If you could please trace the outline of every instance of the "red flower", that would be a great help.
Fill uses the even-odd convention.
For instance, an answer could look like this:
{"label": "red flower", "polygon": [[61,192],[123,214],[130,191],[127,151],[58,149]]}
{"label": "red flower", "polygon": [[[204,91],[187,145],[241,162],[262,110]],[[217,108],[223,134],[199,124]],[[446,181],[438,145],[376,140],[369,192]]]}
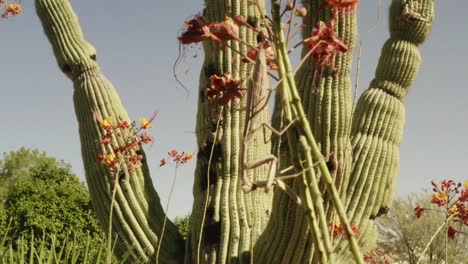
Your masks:
{"label": "red flower", "polygon": [[185,22],[185,25],[187,29],[182,35],[178,37],[178,40],[183,44],[188,44],[195,43],[203,41],[208,40],[210,39],[212,35],[210,32],[208,25],[201,16],[198,16],[191,20]]}
{"label": "red flower", "polygon": [[347,52],[348,48],[339,37],[335,35],[334,28],[334,20],[332,19],[329,23],[325,24],[322,20],[317,25],[317,27],[312,30],[312,37],[308,39],[308,43],[307,47],[312,53],[313,60],[321,65],[325,65],[331,68],[333,67],[333,61],[337,53]]}
{"label": "red flower", "polygon": [[351,225],[352,230],[355,237],[358,237],[360,235],[360,231],[359,227],[355,226],[356,225]]}
{"label": "red flower", "polygon": [[111,136],[108,134],[107,134],[103,136],[100,142],[100,144],[107,145],[111,143],[112,142],[111,140]]}
{"label": "red flower", "polygon": [[340,237],[344,235],[344,230],[341,224],[342,223],[336,222],[329,224],[329,232],[332,233],[335,238],[336,238]]}
{"label": "red flower", "polygon": [[129,123],[127,121],[123,120],[124,119],[120,116],[119,115],[119,120],[116,126],[117,128],[124,129],[129,129],[131,127]]}
{"label": "red flower", "polygon": [[230,73],[226,73],[222,76],[214,75],[210,77],[210,81],[211,87],[206,90],[205,96],[209,100],[217,99],[218,105],[226,105],[232,100],[236,98],[242,98],[243,94],[240,87],[240,82],[234,79]]}
{"label": "red flower", "polygon": [[[264,42],[260,44],[255,48],[252,48],[247,52],[246,57],[247,57],[253,61],[255,61],[258,55],[258,51],[262,46],[265,51],[265,55],[267,60],[267,65],[269,66],[270,70],[278,70],[278,68],[275,62],[275,57],[274,52],[272,48],[268,42]],[[248,59],[244,58],[241,61],[244,63],[248,63],[249,61]]]}
{"label": "red flower", "polygon": [[466,186],[461,192],[459,199],[460,202],[468,202],[468,186]]}
{"label": "red flower", "polygon": [[168,151],[168,156],[170,157],[174,157],[173,158],[177,156],[178,154],[177,150],[174,149],[172,150],[169,152]]}
{"label": "red flower", "polygon": [[203,41],[210,40],[217,44],[227,41],[227,40],[236,39],[238,34],[238,27],[231,18],[227,17],[225,21],[217,23],[212,23],[208,24],[201,16],[199,16],[189,21],[186,21],[185,24],[187,29],[178,39],[182,44],[186,44],[197,43]]}
{"label": "red flower", "polygon": [[448,228],[447,233],[448,237],[452,239],[455,239],[455,236],[458,231],[451,225]]}
{"label": "red flower", "polygon": [[141,143],[142,141],[145,145],[146,144],[154,142],[154,138],[147,133],[149,132],[144,132],[144,133],[140,135]]}
{"label": "red flower", "polygon": [[419,219],[421,217],[422,213],[425,209],[420,205],[419,205],[414,209],[416,217]]}
{"label": "red flower", "polygon": [[238,26],[230,17],[226,17],[225,21],[218,23],[211,23],[209,27],[210,32],[217,38],[212,38],[212,41],[216,43],[225,42],[229,40],[236,39],[238,36]]}
{"label": "red flower", "polygon": [[[191,160],[193,157],[193,155],[191,153],[184,151],[180,153],[176,150],[170,150],[172,151],[168,152],[168,158],[170,158],[176,167],[180,165],[180,164],[184,164]],[[165,159],[161,159],[160,162],[160,166],[164,166],[167,162],[167,160]]]}
{"label": "red flower", "polygon": [[456,183],[452,180],[444,180],[441,184],[441,190],[446,191],[448,191],[452,186],[455,187],[456,185]]}
{"label": "red flower", "polygon": [[357,0],[327,0],[324,2],[334,9],[343,9],[349,7],[355,6],[357,5],[359,1]]}

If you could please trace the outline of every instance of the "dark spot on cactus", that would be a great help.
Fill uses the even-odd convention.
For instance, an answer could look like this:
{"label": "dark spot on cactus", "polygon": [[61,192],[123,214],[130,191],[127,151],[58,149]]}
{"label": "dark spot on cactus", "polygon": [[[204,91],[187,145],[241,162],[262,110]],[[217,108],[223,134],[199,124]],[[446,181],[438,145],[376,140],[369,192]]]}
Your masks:
{"label": "dark spot on cactus", "polygon": [[257,39],[257,43],[261,43],[265,42],[267,38],[266,37],[263,32],[259,32],[261,33],[257,34],[256,41]]}
{"label": "dark spot on cactus", "polygon": [[119,178],[117,178],[120,183],[125,182],[125,181],[127,178],[127,177],[126,173],[122,170],[120,172],[119,170],[118,177]]}
{"label": "dark spot on cactus", "polygon": [[389,207],[387,206],[381,206],[379,210],[377,216],[378,217],[382,215],[387,214],[389,211]]}
{"label": "dark spot on cactus", "polygon": [[[213,147],[213,142],[208,142],[203,149],[200,150],[197,154],[197,158],[200,162],[200,188],[205,191],[208,187],[208,181],[209,185],[213,185],[217,183],[217,176],[218,178],[216,167],[216,163],[220,162],[222,157],[222,152],[221,145],[217,143],[214,147],[210,167],[209,164],[211,151]],[[209,172],[208,170],[209,167]]]}
{"label": "dark spot on cactus", "polygon": [[247,23],[251,26],[255,28],[257,28],[258,24],[258,18],[255,16],[248,16],[247,19]]}
{"label": "dark spot on cactus", "polygon": [[208,173],[208,162],[206,161],[202,161],[200,167],[201,165],[200,172],[200,186],[201,190],[206,190],[208,187],[208,178],[209,180],[209,184],[211,185],[216,184],[217,180],[217,174],[216,167],[212,162],[212,164],[209,169],[211,170]]}
{"label": "dark spot on cactus", "polygon": [[207,87],[208,87],[210,78],[211,76],[217,74],[215,65],[213,64],[207,64],[209,65],[205,66],[204,71],[205,76],[208,83]]}
{"label": "dark spot on cactus", "polygon": [[337,170],[338,164],[337,158],[336,157],[334,153],[332,152],[329,157],[329,159],[326,163],[328,169],[330,173],[330,174],[335,175]]}
{"label": "dark spot on cactus", "polygon": [[379,209],[379,210],[376,215],[372,215],[369,217],[372,221],[373,220],[376,218],[386,214],[389,212],[389,207],[387,206],[381,206]]}
{"label": "dark spot on cactus", "polygon": [[90,54],[90,59],[93,59],[91,60],[96,61],[96,54],[92,54],[91,56]]}
{"label": "dark spot on cactus", "polygon": [[207,208],[205,216],[209,219],[213,219],[214,215],[215,212],[214,207],[211,206]]}
{"label": "dark spot on cactus", "polygon": [[71,74],[72,70],[70,66],[67,64],[63,64],[65,65],[62,65],[61,69],[63,73],[65,73],[67,75]]}
{"label": "dark spot on cactus", "polygon": [[220,222],[214,222],[216,223],[207,224],[204,226],[203,235],[203,239],[204,243],[212,245],[213,244],[219,244],[221,236],[221,226]]}
{"label": "dark spot on cactus", "polygon": [[[244,260],[239,262],[241,263],[250,263],[251,257],[251,252],[247,251],[245,251],[241,253],[242,254],[241,257],[241,259]],[[236,263],[238,262],[234,262],[232,263]]]}
{"label": "dark spot on cactus", "polygon": [[205,90],[200,90],[199,95],[199,99],[201,104],[205,103]]}

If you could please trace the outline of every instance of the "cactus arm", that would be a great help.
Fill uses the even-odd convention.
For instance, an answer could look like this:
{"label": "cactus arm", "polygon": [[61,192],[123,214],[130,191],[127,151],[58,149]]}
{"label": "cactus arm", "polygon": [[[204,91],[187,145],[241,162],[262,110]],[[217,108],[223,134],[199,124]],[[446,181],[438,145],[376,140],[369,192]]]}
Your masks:
{"label": "cactus arm", "polygon": [[[348,186],[346,204],[353,222],[369,233],[374,218],[388,210],[393,196],[399,165],[399,146],[401,142],[405,118],[405,110],[402,103],[417,75],[421,61],[421,57],[417,46],[421,44],[429,35],[434,15],[434,0],[393,0],[390,9],[390,37],[383,46],[374,79],[358,101],[352,127],[353,163],[352,180]],[[364,249],[369,248],[370,240],[363,236],[361,240]],[[367,236],[376,236],[371,234]]]}
{"label": "cactus arm", "polygon": [[[130,123],[126,110],[122,105],[118,95],[110,81],[103,76],[96,61],[96,51],[84,38],[77,17],[68,1],[64,0],[36,0],[37,13],[42,23],[45,32],[51,44],[60,69],[72,80],[74,88],[74,104],[78,122],[82,153],[87,181],[94,206],[98,217],[105,230],[109,224],[109,213],[111,206],[111,195],[114,185],[116,189],[116,195],[113,205],[112,230],[118,234],[118,255],[130,254],[129,262],[154,260],[155,249],[158,244],[163,221],[166,216],[163,210],[158,196],[154,189],[145,158],[142,166],[134,172],[130,173],[124,170],[119,178],[118,184],[112,184],[109,171],[97,162],[97,155],[105,151],[112,153],[112,149],[105,149],[97,144],[104,132],[95,119],[93,111],[104,117],[112,116],[115,122],[119,116]],[[184,249],[182,238],[173,224],[169,223],[166,228],[160,254],[160,261],[166,263],[177,263],[182,261]],[[114,146],[123,146],[123,141],[114,137],[113,142]]]}

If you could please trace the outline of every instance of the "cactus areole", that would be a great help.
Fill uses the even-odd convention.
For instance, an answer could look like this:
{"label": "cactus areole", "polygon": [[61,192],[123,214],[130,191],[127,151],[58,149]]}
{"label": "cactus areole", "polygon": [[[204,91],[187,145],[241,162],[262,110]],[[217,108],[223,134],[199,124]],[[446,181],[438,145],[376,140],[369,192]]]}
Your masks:
{"label": "cactus areole", "polygon": [[[113,158],[115,149],[96,143],[107,133],[96,120],[96,116],[108,118],[106,122],[131,122],[113,85],[99,70],[94,47],[84,39],[78,19],[68,0],[35,0],[37,11],[60,68],[72,80],[74,89],[73,101],[78,122],[82,154],[88,185],[95,211],[101,223],[117,240],[116,255],[131,263],[348,263],[363,263],[362,255],[375,247],[377,235],[374,219],[387,211],[391,204],[399,168],[399,151],[405,119],[404,100],[417,75],[421,62],[418,46],[428,37],[434,16],[434,0],[392,0],[390,7],[390,36],[383,46],[373,79],[354,107],[352,101],[351,64],[356,41],[356,12],[358,1],[303,0],[300,8],[297,1],[271,1],[271,14],[266,12],[266,3],[262,1],[238,0],[205,0],[204,15],[186,22],[187,30],[179,38],[181,45],[202,42],[205,57],[200,79],[196,132],[198,149],[193,191],[194,200],[189,230],[185,242],[172,222],[165,223],[166,216],[152,182],[144,151],[137,148],[138,166],[130,168],[124,164],[119,168],[119,177],[109,177],[110,171],[98,162],[97,157],[103,152]],[[268,125],[285,132],[279,137],[265,129],[250,128],[248,144],[243,141],[246,119],[246,97],[243,91],[250,79],[258,48],[264,49],[270,71],[277,79],[274,110],[270,123],[269,107],[256,107],[255,124]],[[262,188],[242,190],[242,178],[251,183],[266,182],[269,172],[268,163],[247,170],[242,164],[251,164],[266,156],[274,156],[277,160],[277,177],[283,185],[268,191]],[[291,67],[288,51],[293,33],[290,26],[294,21],[301,21],[303,45],[301,66],[297,71]],[[119,147],[126,145],[120,137],[107,137],[107,143]]]}

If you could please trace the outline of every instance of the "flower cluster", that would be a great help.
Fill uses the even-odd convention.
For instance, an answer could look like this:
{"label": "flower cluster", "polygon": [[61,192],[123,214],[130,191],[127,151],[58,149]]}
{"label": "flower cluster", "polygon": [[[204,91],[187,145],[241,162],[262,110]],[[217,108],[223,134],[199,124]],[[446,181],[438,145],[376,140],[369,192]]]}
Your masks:
{"label": "flower cluster", "polygon": [[[7,1],[6,6],[6,7],[4,11],[0,16],[0,18],[8,18],[11,16],[19,15],[22,14],[22,8],[18,1],[18,3],[8,3]],[[0,0],[0,10],[2,9],[4,4],[5,4],[3,0]]]}
{"label": "flower cluster", "polygon": [[327,23],[320,21],[318,22],[317,27],[312,30],[312,36],[304,41],[308,42],[307,46],[309,50],[312,54],[313,60],[318,64],[333,69],[333,64],[335,56],[339,53],[347,52],[348,48],[340,38],[335,34],[334,27],[334,20],[332,19]]}
{"label": "flower cluster", "polygon": [[365,261],[372,264],[389,264],[391,263],[389,258],[384,254],[381,252],[374,250],[375,251],[366,252],[368,253],[364,254],[364,261]]}
{"label": "flower cluster", "polygon": [[[135,171],[141,164],[143,157],[140,153],[140,150],[143,144],[154,143],[154,138],[146,131],[152,127],[151,121],[156,117],[157,111],[150,120],[144,118],[140,118],[140,123],[138,127],[135,122],[129,123],[119,116],[116,122],[110,117],[103,119],[95,115],[100,127],[105,131],[98,143],[108,149],[113,149],[107,153],[99,154],[97,158],[99,162],[108,168],[112,175],[113,182],[124,166],[129,172]],[[124,142],[120,144],[117,142]]]}
{"label": "flower cluster", "polygon": [[206,89],[205,96],[209,101],[216,100],[219,105],[223,106],[228,104],[228,103],[236,98],[242,98],[243,94],[241,91],[241,85],[239,81],[233,78],[232,74],[226,72],[223,76],[213,75],[210,78],[210,88]]}
{"label": "flower cluster", "polygon": [[251,61],[255,61],[258,55],[260,48],[264,48],[266,58],[266,62],[270,69],[274,71],[278,70],[278,67],[275,62],[275,55],[273,49],[270,44],[266,41],[263,41],[265,42],[259,44],[256,48],[251,48],[247,53],[243,59],[241,60],[243,63],[247,63]]}
{"label": "flower cluster", "polygon": [[[462,226],[468,226],[468,180],[463,183],[456,183],[452,180],[445,180],[439,185],[434,181],[431,182],[433,188],[433,192],[431,200],[431,204],[435,204],[441,210],[432,210],[444,213],[447,218],[451,218],[453,222],[458,223]],[[452,225],[449,225],[447,232],[450,238],[454,239],[456,234],[461,232]],[[422,217],[424,211],[428,209],[419,205],[414,208],[415,215],[418,219]]]}
{"label": "flower cluster", "polygon": [[178,38],[179,42],[185,45],[196,43],[204,41],[209,40],[216,44],[228,41],[228,40],[237,39],[238,35],[238,26],[231,18],[227,17],[224,21],[216,23],[215,22],[211,23],[206,22],[201,16],[198,16],[193,19],[185,22],[186,31],[181,34]]}
{"label": "flower cluster", "polygon": [[180,153],[176,150],[170,150],[172,151],[168,152],[167,158],[163,158],[160,162],[160,166],[165,166],[166,164],[170,164],[174,166],[175,167],[177,167],[188,162],[189,161],[193,158],[192,154],[186,151],[180,152]]}
{"label": "flower cluster", "polygon": [[[345,231],[341,223],[337,221],[335,221],[329,224],[329,230],[330,234],[332,234],[335,239],[342,237],[345,237]],[[358,227],[354,225],[351,225],[351,228],[355,237],[357,237],[360,235],[360,231]]]}

